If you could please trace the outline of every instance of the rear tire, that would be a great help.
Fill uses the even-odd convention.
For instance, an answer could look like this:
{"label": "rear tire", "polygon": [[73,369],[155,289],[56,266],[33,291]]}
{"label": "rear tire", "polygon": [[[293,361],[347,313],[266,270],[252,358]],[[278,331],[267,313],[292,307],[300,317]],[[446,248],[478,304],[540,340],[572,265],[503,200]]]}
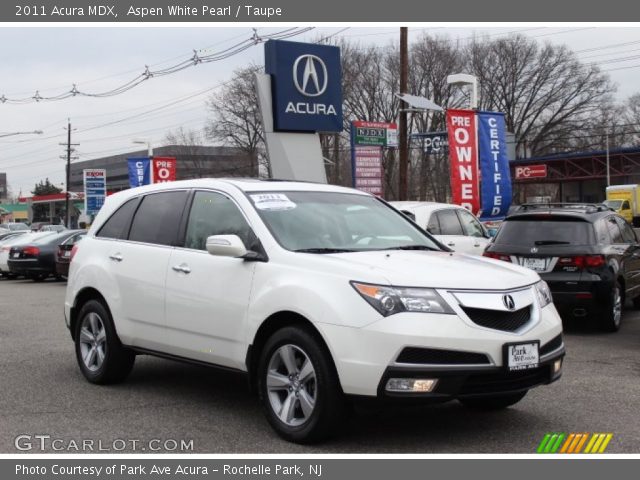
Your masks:
{"label": "rear tire", "polygon": [[640,309],[640,296],[638,297],[637,297],[632,300],[634,308],[636,309]]}
{"label": "rear tire", "polygon": [[267,341],[260,355],[257,372],[258,393],[267,419],[276,432],[286,440],[298,443],[313,443],[330,437],[345,420],[346,402],[329,352],[313,333],[304,328],[296,326],[289,326],[275,332]]}
{"label": "rear tire", "polygon": [[622,313],[624,302],[624,291],[619,281],[617,281],[612,288],[609,298],[599,319],[598,320],[599,329],[605,332],[617,332],[620,328],[622,317]]}
{"label": "rear tire", "polygon": [[48,274],[41,273],[39,274],[34,274],[29,277],[33,280],[33,281],[37,283],[42,282],[48,277]]}
{"label": "rear tire", "polygon": [[521,401],[526,395],[528,391],[527,391],[510,394],[496,395],[477,397],[462,398],[458,400],[466,407],[478,410],[488,411],[505,409]]}
{"label": "rear tire", "polygon": [[88,381],[95,384],[110,384],[122,382],[131,371],[135,360],[135,353],[123,346],[117,336],[110,313],[103,303],[97,300],[88,300],[79,311],[75,331],[75,344],[76,358],[81,371]]}

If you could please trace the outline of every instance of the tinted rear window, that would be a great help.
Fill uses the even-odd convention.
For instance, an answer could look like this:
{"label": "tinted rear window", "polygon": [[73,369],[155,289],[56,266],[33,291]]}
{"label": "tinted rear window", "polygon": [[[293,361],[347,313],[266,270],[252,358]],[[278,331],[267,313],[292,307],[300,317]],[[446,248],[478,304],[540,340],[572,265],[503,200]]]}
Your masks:
{"label": "tinted rear window", "polygon": [[586,245],[595,243],[592,223],[565,219],[547,220],[519,220],[513,219],[504,222],[495,239],[496,244],[535,246],[546,245]]}
{"label": "tinted rear window", "polygon": [[184,191],[172,191],[152,194],[145,196],[133,219],[129,236],[129,240],[160,245],[172,245],[176,244],[180,219],[182,214],[188,193]]}

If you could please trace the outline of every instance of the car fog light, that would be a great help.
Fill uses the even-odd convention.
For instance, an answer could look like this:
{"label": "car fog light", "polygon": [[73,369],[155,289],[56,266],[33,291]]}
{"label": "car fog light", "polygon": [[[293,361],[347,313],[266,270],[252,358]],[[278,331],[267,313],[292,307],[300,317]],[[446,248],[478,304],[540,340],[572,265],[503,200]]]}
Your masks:
{"label": "car fog light", "polygon": [[559,373],[561,371],[562,365],[562,359],[559,359],[555,361],[553,365],[553,373],[554,375]]}
{"label": "car fog light", "polygon": [[386,391],[391,392],[403,392],[409,393],[416,392],[421,393],[433,391],[438,381],[437,379],[422,379],[400,378],[390,378],[386,385]]}

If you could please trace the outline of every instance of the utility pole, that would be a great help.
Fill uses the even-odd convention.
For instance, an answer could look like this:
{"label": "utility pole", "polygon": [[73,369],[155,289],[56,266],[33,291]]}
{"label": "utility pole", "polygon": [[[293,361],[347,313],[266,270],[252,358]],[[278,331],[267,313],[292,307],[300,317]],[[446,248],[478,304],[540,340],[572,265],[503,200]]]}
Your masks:
{"label": "utility pole", "polygon": [[[408,128],[407,123],[407,113],[406,109],[401,108],[399,114],[399,200],[408,200],[408,149],[407,132]],[[400,27],[400,94],[404,94],[408,93],[408,27]]]}
{"label": "utility pole", "polygon": [[[74,151],[73,146],[77,146],[80,144],[71,144],[71,131],[72,131],[70,119],[68,119],[67,132],[67,144],[61,143],[60,145],[66,146],[66,183],[65,206],[65,227],[69,228],[69,223],[70,219],[69,215],[70,211],[70,195],[69,191],[70,185],[70,166],[72,158],[76,159],[79,157],[72,157],[71,153]],[[63,155],[61,158],[65,158]]]}
{"label": "utility pole", "polygon": [[609,137],[609,133],[607,129],[606,136],[606,172],[607,186],[610,186],[610,154]]}

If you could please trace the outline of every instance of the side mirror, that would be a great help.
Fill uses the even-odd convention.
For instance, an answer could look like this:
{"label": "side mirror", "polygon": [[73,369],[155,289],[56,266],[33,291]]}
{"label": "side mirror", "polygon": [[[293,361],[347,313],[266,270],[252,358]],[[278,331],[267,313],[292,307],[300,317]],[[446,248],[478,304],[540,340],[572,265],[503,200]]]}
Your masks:
{"label": "side mirror", "polygon": [[208,237],[206,241],[206,248],[209,254],[217,256],[231,257],[236,258],[244,257],[248,252],[242,240],[236,235],[214,235]]}

